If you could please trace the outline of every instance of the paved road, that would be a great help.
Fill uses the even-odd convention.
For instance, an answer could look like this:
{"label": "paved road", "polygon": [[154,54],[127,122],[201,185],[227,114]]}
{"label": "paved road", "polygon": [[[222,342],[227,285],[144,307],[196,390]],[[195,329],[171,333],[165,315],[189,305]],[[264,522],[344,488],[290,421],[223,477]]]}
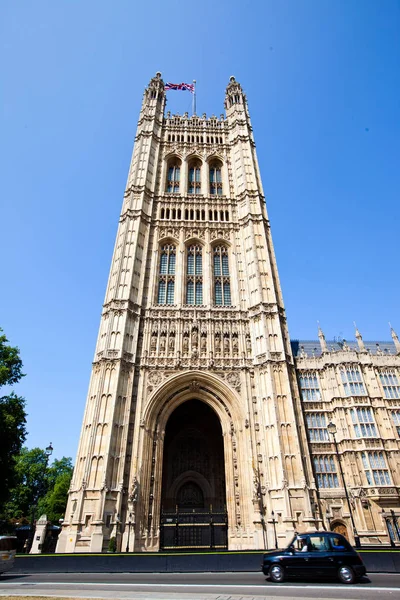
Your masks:
{"label": "paved road", "polygon": [[277,585],[270,582],[260,573],[210,573],[132,574],[128,573],[116,574],[100,573],[92,574],[46,574],[40,573],[25,575],[2,575],[0,582],[0,595],[61,596],[72,598],[107,598],[130,600],[268,600],[275,597],[284,600],[293,600],[298,598],[336,600],[379,600],[400,599],[400,574],[373,574],[355,586],[341,585],[335,582],[304,582],[299,580]]}

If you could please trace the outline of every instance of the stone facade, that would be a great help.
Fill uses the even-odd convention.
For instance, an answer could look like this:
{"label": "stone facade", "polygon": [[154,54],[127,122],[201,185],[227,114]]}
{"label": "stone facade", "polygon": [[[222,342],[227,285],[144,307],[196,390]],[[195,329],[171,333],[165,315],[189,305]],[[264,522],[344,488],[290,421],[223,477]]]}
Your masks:
{"label": "stone facade", "polygon": [[[118,548],[128,551],[152,551],[160,549],[160,517],[166,506],[226,506],[228,549],[253,549],[283,545],[297,531],[325,527],[327,507],[332,513],[332,526],[348,525],[349,514],[341,481],[333,479],[334,489],[317,488],[312,459],[321,452],[337,460],[331,440],[309,441],[305,420],[310,411],[323,412],[329,420],[336,419],[338,444],[349,475],[348,485],[357,514],[357,530],[368,542],[374,536],[388,542],[388,531],[378,508],[398,510],[399,435],[390,421],[391,400],[384,399],[377,380],[380,367],[394,373],[400,357],[344,347],[308,353],[297,344],[292,352],[246,98],[239,83],[231,76],[225,95],[225,117],[165,115],[165,87],[159,72],[145,89],[102,316],[79,447],[58,552],[99,552],[107,550],[109,539],[116,536]],[[358,456],[373,449],[386,455],[391,484],[373,485],[359,478]],[[356,439],[346,411],[368,405],[374,412],[380,439]],[[339,380],[333,385],[342,365],[359,364],[369,396],[347,396]],[[305,401],[298,384],[298,375],[313,373],[320,385],[317,398]]]}

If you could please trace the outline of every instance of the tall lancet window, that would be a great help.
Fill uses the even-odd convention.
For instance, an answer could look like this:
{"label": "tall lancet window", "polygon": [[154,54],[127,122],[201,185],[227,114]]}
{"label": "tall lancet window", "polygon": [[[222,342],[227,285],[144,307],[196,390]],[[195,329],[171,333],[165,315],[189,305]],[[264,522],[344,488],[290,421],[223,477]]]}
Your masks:
{"label": "tall lancet window", "polygon": [[215,304],[221,306],[231,306],[231,298],[230,277],[229,273],[228,250],[226,246],[218,246],[214,248],[213,264],[214,268],[214,290]]}
{"label": "tall lancet window", "polygon": [[171,244],[162,246],[160,260],[158,294],[158,304],[172,305],[174,301],[175,272],[176,254],[176,247]]}
{"label": "tall lancet window", "polygon": [[191,245],[187,251],[187,274],[186,297],[186,304],[193,305],[201,305],[203,302],[203,288],[202,265],[202,249],[200,245]]}
{"label": "tall lancet window", "polygon": [[188,186],[188,194],[201,194],[201,164],[199,160],[189,162]]}
{"label": "tall lancet window", "polygon": [[213,161],[209,167],[209,181],[210,195],[222,195],[222,164],[218,161]]}
{"label": "tall lancet window", "polygon": [[168,163],[167,176],[166,189],[168,193],[179,193],[180,189],[180,173],[181,161],[177,158],[172,158]]}

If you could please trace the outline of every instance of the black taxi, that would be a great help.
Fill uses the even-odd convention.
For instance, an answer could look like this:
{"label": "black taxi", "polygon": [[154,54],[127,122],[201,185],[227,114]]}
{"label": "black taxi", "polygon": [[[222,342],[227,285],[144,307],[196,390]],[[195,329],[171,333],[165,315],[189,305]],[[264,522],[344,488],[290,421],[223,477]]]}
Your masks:
{"label": "black taxi", "polygon": [[342,583],[351,584],[367,573],[361,558],[349,543],[344,536],[331,532],[318,531],[313,533],[297,534],[286,549],[267,553],[263,555],[262,572],[270,578],[274,583],[280,583],[289,577],[296,576],[303,578],[324,577],[337,577]]}

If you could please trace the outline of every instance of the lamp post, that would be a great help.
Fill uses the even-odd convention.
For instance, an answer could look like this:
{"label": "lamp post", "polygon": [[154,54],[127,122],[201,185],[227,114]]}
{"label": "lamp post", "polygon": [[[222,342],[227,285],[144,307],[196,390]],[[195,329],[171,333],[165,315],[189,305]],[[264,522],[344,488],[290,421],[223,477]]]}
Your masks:
{"label": "lamp post", "polygon": [[278,549],[278,545],[276,529],[276,525],[275,514],[273,510],[271,513],[273,527],[274,529],[275,549]]}
{"label": "lamp post", "polygon": [[336,439],[336,435],[337,431],[336,425],[332,422],[327,425],[327,429],[330,435],[332,435],[338,460],[340,472],[343,483],[345,494],[349,509],[355,543],[356,548],[361,546],[360,541],[355,524],[351,504],[349,499],[348,492],[345,480],[340,456]]}

